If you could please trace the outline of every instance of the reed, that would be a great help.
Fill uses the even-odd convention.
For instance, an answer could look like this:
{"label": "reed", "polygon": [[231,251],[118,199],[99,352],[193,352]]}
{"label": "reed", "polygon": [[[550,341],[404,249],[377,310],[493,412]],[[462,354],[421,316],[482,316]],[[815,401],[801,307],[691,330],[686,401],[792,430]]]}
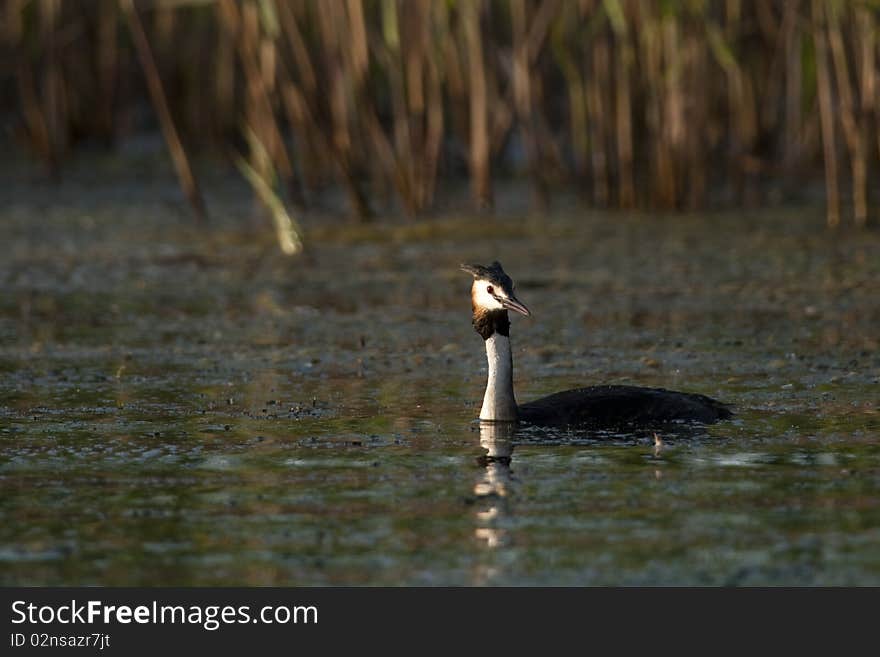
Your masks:
{"label": "reed", "polygon": [[[136,9],[132,0],[120,0],[146,80],[151,100],[157,112],[162,132],[169,150],[180,184],[197,218],[203,221],[207,216],[206,209],[186,152],[181,141],[171,113],[158,69],[152,51]],[[55,105],[50,99],[49,106]]]}
{"label": "reed", "polygon": [[720,204],[746,206],[766,200],[768,193],[825,182],[829,227],[847,221],[867,227],[877,214],[869,180],[880,159],[880,107],[877,84],[880,14],[876,3],[856,0],[715,0],[650,3],[633,0],[206,0],[93,0],[82,4],[60,0],[5,0],[0,7],[0,109],[16,137],[57,177],[71,152],[91,140],[111,146],[140,126],[131,119],[149,105],[158,121],[183,190],[198,217],[205,212],[191,162],[191,152],[220,154],[236,162],[270,212],[287,251],[299,250],[299,227],[289,217],[321,204],[328,189],[343,189],[353,216],[364,220],[395,203],[410,218],[431,210],[445,182],[465,176],[476,207],[492,208],[496,179],[513,175],[529,181],[535,208],[547,206],[556,189],[574,189],[587,204],[615,208],[697,209]]}

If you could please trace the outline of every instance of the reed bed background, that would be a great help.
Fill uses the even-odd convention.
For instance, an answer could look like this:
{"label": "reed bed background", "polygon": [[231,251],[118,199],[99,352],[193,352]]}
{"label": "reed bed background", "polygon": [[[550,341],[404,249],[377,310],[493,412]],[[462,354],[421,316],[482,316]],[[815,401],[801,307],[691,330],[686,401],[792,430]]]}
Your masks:
{"label": "reed bed background", "polygon": [[235,163],[274,216],[283,250],[293,253],[300,247],[295,217],[331,188],[344,190],[352,215],[363,220],[392,200],[410,217],[430,210],[445,182],[468,179],[474,204],[491,209],[494,180],[517,177],[530,186],[535,207],[543,207],[557,189],[575,190],[587,204],[604,208],[687,209],[761,203],[770,195],[785,197],[824,179],[828,225],[876,223],[877,201],[868,182],[880,156],[880,89],[878,81],[880,2],[835,0],[662,0],[238,0],[87,0],[4,0],[0,12],[0,107],[8,135],[35,154],[53,177],[61,174],[70,154],[83,144],[112,146],[132,133],[161,129],[181,185],[198,217],[206,216],[191,156],[215,155]]}

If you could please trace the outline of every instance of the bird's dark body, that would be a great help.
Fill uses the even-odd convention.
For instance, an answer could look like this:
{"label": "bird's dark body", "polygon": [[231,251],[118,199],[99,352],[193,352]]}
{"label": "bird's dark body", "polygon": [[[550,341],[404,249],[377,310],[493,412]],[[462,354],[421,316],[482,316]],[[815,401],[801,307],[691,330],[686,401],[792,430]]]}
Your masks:
{"label": "bird's dark body", "polygon": [[732,413],[726,405],[704,395],[671,391],[660,388],[650,388],[621,385],[602,385],[562,391],[518,406],[520,422],[531,425],[560,427],[575,426],[596,429],[608,429],[650,426],[686,422],[709,424],[731,417]]}

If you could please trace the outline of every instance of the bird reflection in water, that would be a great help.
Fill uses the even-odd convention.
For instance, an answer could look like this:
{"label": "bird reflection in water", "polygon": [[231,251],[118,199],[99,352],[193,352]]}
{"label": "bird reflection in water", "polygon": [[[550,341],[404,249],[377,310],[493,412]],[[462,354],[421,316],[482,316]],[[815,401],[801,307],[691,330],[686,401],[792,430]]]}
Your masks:
{"label": "bird reflection in water", "polygon": [[501,525],[508,513],[509,496],[512,479],[510,466],[513,449],[513,439],[516,429],[516,424],[505,422],[489,422],[481,421],[480,426],[480,445],[487,453],[479,458],[479,462],[485,469],[474,485],[474,494],[477,499],[477,506],[475,536],[488,548],[496,548],[507,543],[507,532]]}

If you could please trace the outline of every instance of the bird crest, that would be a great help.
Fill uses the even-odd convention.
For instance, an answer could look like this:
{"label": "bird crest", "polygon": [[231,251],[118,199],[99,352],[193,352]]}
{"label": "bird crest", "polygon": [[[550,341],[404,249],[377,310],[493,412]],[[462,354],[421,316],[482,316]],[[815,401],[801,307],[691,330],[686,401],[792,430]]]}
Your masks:
{"label": "bird crest", "polygon": [[506,290],[513,290],[513,281],[504,271],[500,262],[496,260],[492,262],[489,266],[485,266],[477,264],[461,264],[460,269],[471,274],[475,280],[485,280]]}

